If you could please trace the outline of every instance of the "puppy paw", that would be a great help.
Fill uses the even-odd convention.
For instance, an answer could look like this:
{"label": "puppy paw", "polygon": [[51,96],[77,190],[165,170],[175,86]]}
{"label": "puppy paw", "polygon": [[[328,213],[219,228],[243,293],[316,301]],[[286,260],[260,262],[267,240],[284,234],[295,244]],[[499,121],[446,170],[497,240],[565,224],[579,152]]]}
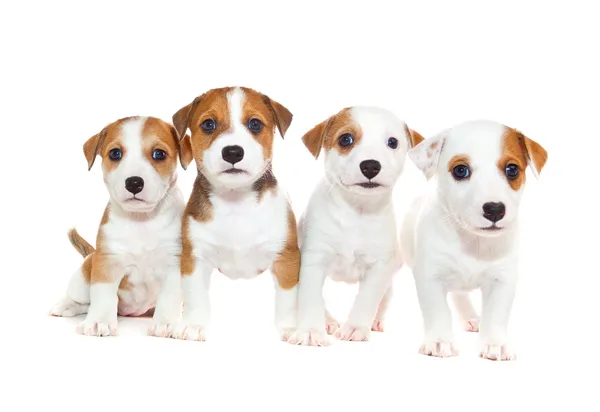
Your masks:
{"label": "puppy paw", "polygon": [[492,360],[497,361],[507,361],[516,360],[516,353],[507,345],[486,345],[488,344],[482,346],[480,353],[480,357],[484,359]]}
{"label": "puppy paw", "polygon": [[382,332],[384,331],[384,325],[382,320],[378,320],[376,319],[372,322],[371,331]]}
{"label": "puppy paw", "polygon": [[330,342],[328,337],[326,331],[321,331],[313,329],[307,330],[298,330],[291,334],[287,341],[289,343],[294,345],[309,346],[329,346]]}
{"label": "puppy paw", "polygon": [[436,341],[428,341],[423,344],[419,349],[419,353],[429,356],[445,358],[459,355],[459,351],[453,343],[444,342]]}
{"label": "puppy paw", "polygon": [[168,329],[168,333],[169,337],[176,339],[183,340],[198,341],[202,342],[206,341],[207,335],[206,329],[200,325],[196,325],[183,322],[181,322],[171,325]]}
{"label": "puppy paw", "polygon": [[277,328],[279,336],[282,341],[287,342],[289,338],[293,335],[295,329],[290,327],[279,327]]}
{"label": "puppy paw", "polygon": [[170,324],[165,322],[153,322],[152,326],[148,329],[148,336],[167,338],[171,335],[169,330]]}
{"label": "puppy paw", "polygon": [[340,327],[340,323],[335,320],[336,319],[331,319],[326,322],[326,331],[328,335],[333,335],[337,329],[338,330]]}
{"label": "puppy paw", "polygon": [[64,317],[71,317],[79,315],[87,312],[89,305],[87,304],[82,304],[75,302],[68,297],[64,297],[51,308],[49,312],[49,316]]}
{"label": "puppy paw", "polygon": [[86,319],[77,326],[76,331],[77,333],[88,336],[96,336],[100,337],[113,336],[117,336],[118,332],[117,321],[115,320],[110,321],[96,320],[90,320]]}
{"label": "puppy paw", "polygon": [[470,319],[463,322],[463,326],[465,331],[470,332],[479,332],[479,326],[480,322],[479,318],[473,318],[475,319]]}
{"label": "puppy paw", "polygon": [[335,336],[336,338],[343,341],[365,341],[369,340],[370,336],[370,329],[362,327],[356,327],[345,324],[335,331]]}

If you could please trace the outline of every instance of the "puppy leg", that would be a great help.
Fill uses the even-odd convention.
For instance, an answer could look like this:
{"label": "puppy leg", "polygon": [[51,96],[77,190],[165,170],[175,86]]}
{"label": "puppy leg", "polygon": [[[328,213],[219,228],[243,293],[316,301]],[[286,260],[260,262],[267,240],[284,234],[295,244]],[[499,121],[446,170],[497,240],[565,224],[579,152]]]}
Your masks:
{"label": "puppy leg", "polygon": [[376,314],[371,327],[371,331],[384,332],[384,325],[383,321],[393,294],[393,290],[391,286],[384,295],[380,303]]}
{"label": "puppy leg", "polygon": [[288,343],[301,345],[318,346],[327,346],[330,344],[325,326],[325,315],[326,311],[323,296],[323,288],[328,269],[324,256],[315,253],[305,252],[302,256],[302,260],[298,290],[298,325],[297,330],[288,338]]}
{"label": "puppy leg", "polygon": [[447,300],[447,291],[444,284],[432,271],[427,268],[417,266],[413,270],[419,303],[423,318],[423,325],[425,334],[423,343],[419,350],[420,353],[428,356],[447,357],[458,355],[458,351],[454,343],[452,320],[452,315]]}
{"label": "puppy leg", "polygon": [[282,341],[287,341],[295,329],[296,325],[297,297],[298,288],[296,284],[290,288],[283,287],[276,277],[275,280],[275,323],[279,336]]}
{"label": "puppy leg", "polygon": [[480,320],[474,307],[473,306],[468,292],[459,291],[450,293],[450,295],[458,313],[464,325],[464,329],[469,332],[478,332]]}
{"label": "puppy leg", "polygon": [[178,269],[174,267],[174,270],[167,274],[161,281],[160,290],[157,299],[156,306],[154,312],[152,325],[147,335],[159,337],[168,337],[170,325],[179,321],[181,316],[182,303],[181,290],[181,277]]}
{"label": "puppy leg", "polygon": [[71,317],[87,313],[89,307],[90,297],[90,287],[84,275],[83,266],[75,271],[70,280],[67,288],[66,295],[53,306],[50,311],[50,315],[61,317]]}
{"label": "puppy leg", "polygon": [[325,313],[326,323],[326,331],[328,335],[332,335],[340,326],[340,323],[331,315],[327,309],[326,309]]}
{"label": "puppy leg", "polygon": [[372,325],[381,302],[386,291],[391,287],[392,275],[392,271],[389,262],[381,262],[373,265],[366,271],[359,284],[359,290],[352,307],[347,320],[335,333],[336,338],[347,341],[365,341],[369,339]]}
{"label": "puppy leg", "polygon": [[509,346],[507,340],[507,328],[510,315],[516,290],[516,282],[511,281],[493,281],[482,286],[482,313],[480,335],[481,333],[481,346],[480,357],[492,360],[511,360],[516,359],[516,355]]}
{"label": "puppy leg", "polygon": [[181,286],[183,301],[183,313],[181,322],[173,324],[169,329],[169,336],[176,339],[201,341],[205,341],[207,336],[207,331],[210,319],[210,306],[209,293],[210,283],[213,267],[206,262],[197,262],[192,273],[188,275],[185,274],[181,276]]}

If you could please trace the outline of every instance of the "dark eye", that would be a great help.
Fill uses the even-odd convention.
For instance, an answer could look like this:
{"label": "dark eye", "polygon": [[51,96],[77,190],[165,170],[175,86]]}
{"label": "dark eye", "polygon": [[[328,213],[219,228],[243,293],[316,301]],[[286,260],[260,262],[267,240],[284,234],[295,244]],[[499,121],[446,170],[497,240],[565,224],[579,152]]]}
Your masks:
{"label": "dark eye", "polygon": [[347,147],[353,144],[354,140],[352,135],[348,133],[344,133],[346,134],[341,135],[338,140],[340,146],[345,147]]}
{"label": "dark eye", "polygon": [[204,132],[205,131],[206,133],[210,133],[216,129],[216,124],[215,120],[211,119],[207,119],[203,121],[200,126]]}
{"label": "dark eye", "polygon": [[260,133],[264,127],[263,123],[259,120],[255,118],[253,118],[248,121],[248,126],[249,130],[256,134]]}
{"label": "dark eye", "polygon": [[517,178],[520,172],[518,166],[514,164],[510,164],[505,167],[505,173],[507,177],[509,180],[513,180]]}
{"label": "dark eye", "polygon": [[390,148],[395,149],[398,147],[398,141],[396,138],[392,137],[390,137],[387,142],[387,144]]}
{"label": "dark eye", "polygon": [[166,157],[167,156],[166,152],[160,149],[155,149],[152,154],[152,158],[155,160],[164,160]]}
{"label": "dark eye", "polygon": [[456,180],[461,180],[465,179],[470,176],[470,170],[468,166],[462,165],[457,165],[459,166],[455,166],[452,170],[452,174]]}
{"label": "dark eye", "polygon": [[116,161],[121,159],[122,157],[122,151],[119,149],[113,149],[109,151],[109,158],[112,160]]}

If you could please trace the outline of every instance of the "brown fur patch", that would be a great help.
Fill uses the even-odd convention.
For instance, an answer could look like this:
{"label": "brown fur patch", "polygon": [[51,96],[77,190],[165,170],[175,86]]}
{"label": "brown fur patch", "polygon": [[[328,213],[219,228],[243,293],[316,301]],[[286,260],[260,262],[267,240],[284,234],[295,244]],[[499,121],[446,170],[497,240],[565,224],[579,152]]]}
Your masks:
{"label": "brown fur patch", "polygon": [[410,147],[414,147],[424,140],[423,136],[421,135],[417,132],[409,128],[405,124],[405,130],[407,137],[408,135],[409,143]]}
{"label": "brown fur patch", "polygon": [[265,193],[270,190],[272,191],[276,189],[277,185],[277,181],[270,167],[258,180],[254,182],[253,186],[253,190],[257,191],[257,198],[258,202],[260,202]]}
{"label": "brown fur patch", "polygon": [[526,149],[527,155],[531,160],[538,172],[541,172],[547,161],[548,157],[547,151],[538,143],[531,139],[525,136],[521,132],[516,131],[516,132],[520,139],[524,144]]}
{"label": "brown fur patch", "polygon": [[[327,150],[333,149],[342,155],[346,155],[359,143],[362,138],[362,130],[352,117],[350,112],[351,108],[344,108],[339,112],[315,126],[304,135],[302,139],[305,145],[314,157],[318,158],[322,147]],[[350,133],[354,139],[354,143],[347,147],[340,146],[338,142],[338,138],[345,133]]]}
{"label": "brown fur patch", "polygon": [[[525,184],[526,176],[527,159],[525,149],[517,132],[511,128],[507,128],[506,132],[502,138],[501,155],[497,162],[497,166],[500,172],[507,180],[512,189],[516,191],[520,189]],[[519,169],[519,173],[516,179],[511,180],[506,177],[505,170],[506,166],[510,164],[515,164]]]}
{"label": "brown fur patch", "polygon": [[[179,150],[179,139],[174,129],[168,124],[156,118],[148,118],[144,124],[142,131],[142,142],[141,144],[143,153],[148,162],[152,165],[159,175],[164,178],[173,175],[177,165],[177,161]],[[163,150],[166,154],[166,158],[162,160],[154,160],[153,153],[156,149]]]}
{"label": "brown fur patch", "polygon": [[279,286],[283,289],[290,289],[298,284],[301,259],[300,251],[298,245],[296,220],[291,207],[288,210],[288,229],[286,241],[283,249],[272,265],[272,271],[277,279]]}
{"label": "brown fur patch", "polygon": [[93,261],[93,257],[94,253],[92,253],[85,258],[81,268],[83,275],[84,278],[87,284],[91,284],[92,267]]}
{"label": "brown fur patch", "polygon": [[469,166],[469,157],[466,155],[454,155],[456,156],[452,157],[448,163],[448,171],[451,172],[455,167],[460,165]]}

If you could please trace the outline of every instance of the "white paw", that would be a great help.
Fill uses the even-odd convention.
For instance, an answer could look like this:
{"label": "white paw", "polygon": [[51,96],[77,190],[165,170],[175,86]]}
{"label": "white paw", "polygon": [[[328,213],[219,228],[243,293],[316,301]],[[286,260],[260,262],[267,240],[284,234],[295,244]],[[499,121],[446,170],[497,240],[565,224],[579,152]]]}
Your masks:
{"label": "white paw", "polygon": [[199,341],[203,342],[206,341],[207,335],[206,328],[199,325],[196,325],[185,322],[179,322],[169,326],[169,337],[176,339],[184,340]]}
{"label": "white paw", "polygon": [[382,320],[378,320],[376,319],[372,322],[371,331],[382,332],[384,331],[384,324]]}
{"label": "white paw", "polygon": [[169,330],[170,324],[166,322],[153,322],[152,326],[149,328],[148,333],[149,336],[160,337],[165,338],[169,337],[170,333]]}
{"label": "white paw", "polygon": [[326,321],[326,333],[329,335],[333,335],[337,329],[338,330],[340,327],[340,323],[338,322],[334,319],[330,319]]}
{"label": "white paw", "polygon": [[64,297],[51,308],[49,315],[53,316],[62,317],[71,317],[79,315],[87,312],[89,305],[87,304],[82,304],[75,302],[68,297]]}
{"label": "white paw", "polygon": [[105,337],[106,336],[117,336],[118,331],[117,322],[116,320],[112,321],[102,321],[90,320],[86,319],[78,325],[76,329],[77,333],[84,335],[91,336]]}
{"label": "white paw", "polygon": [[487,359],[497,361],[505,361],[516,360],[516,353],[507,345],[483,345],[480,354],[480,358]]}
{"label": "white paw", "polygon": [[277,329],[279,336],[282,341],[287,341],[291,337],[294,332],[295,328],[291,327],[277,327]]}
{"label": "white paw", "polygon": [[326,331],[322,331],[313,329],[304,330],[296,331],[288,338],[287,342],[294,345],[311,346],[329,346],[330,344],[329,338],[327,336]]}
{"label": "white paw", "polygon": [[369,340],[370,336],[370,328],[360,327],[356,327],[345,324],[337,329],[335,333],[335,337],[340,340],[347,341],[365,341]]}
{"label": "white paw", "polygon": [[429,356],[440,357],[445,358],[447,357],[458,356],[459,352],[454,343],[435,341],[427,341],[419,348],[419,353]]}
{"label": "white paw", "polygon": [[480,320],[477,318],[473,318],[475,319],[470,319],[463,322],[463,326],[465,331],[470,332],[479,332],[479,330]]}

